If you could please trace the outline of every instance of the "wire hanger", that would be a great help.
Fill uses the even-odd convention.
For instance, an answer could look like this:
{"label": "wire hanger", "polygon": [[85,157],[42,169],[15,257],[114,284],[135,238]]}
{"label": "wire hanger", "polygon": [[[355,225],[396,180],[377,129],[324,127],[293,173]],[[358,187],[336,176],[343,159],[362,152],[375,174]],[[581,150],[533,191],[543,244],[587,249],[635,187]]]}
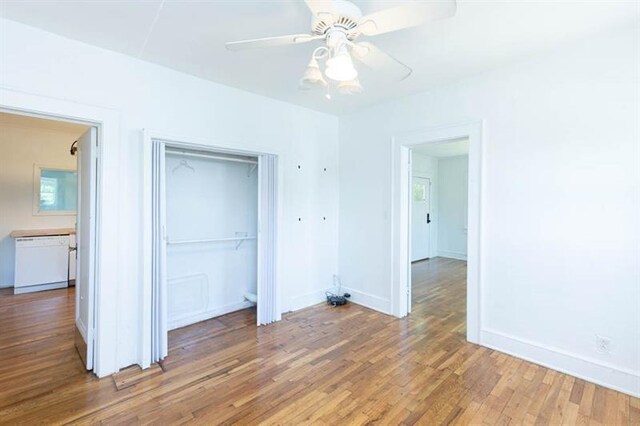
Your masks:
{"label": "wire hanger", "polygon": [[183,158],[177,166],[173,168],[172,173],[176,173],[174,172],[182,167],[184,167],[191,170],[193,172],[195,172],[195,169],[184,159]]}

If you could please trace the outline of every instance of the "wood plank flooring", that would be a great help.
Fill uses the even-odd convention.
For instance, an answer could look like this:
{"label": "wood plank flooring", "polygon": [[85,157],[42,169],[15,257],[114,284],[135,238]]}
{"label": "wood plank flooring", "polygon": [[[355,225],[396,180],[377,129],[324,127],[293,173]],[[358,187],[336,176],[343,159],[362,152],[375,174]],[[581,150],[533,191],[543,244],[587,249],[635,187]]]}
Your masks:
{"label": "wood plank flooring", "polygon": [[103,380],[86,373],[73,346],[73,288],[23,295],[0,295],[0,424],[151,424],[338,424],[493,424],[640,424],[640,400],[465,341],[465,262],[437,258],[414,264],[413,314],[402,321],[353,304],[335,308],[323,304],[285,315],[283,321],[266,327],[255,328],[255,310],[245,310],[170,332],[170,356],[161,364],[144,371],[134,366]]}

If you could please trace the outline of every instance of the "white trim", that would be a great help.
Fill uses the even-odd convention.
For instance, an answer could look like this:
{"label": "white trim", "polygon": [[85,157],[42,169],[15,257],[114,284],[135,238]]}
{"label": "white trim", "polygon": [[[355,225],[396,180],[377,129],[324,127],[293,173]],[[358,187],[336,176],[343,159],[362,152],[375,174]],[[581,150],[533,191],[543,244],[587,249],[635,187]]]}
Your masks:
{"label": "white trim", "polygon": [[7,87],[0,87],[0,111],[17,114],[77,123],[96,127],[98,131],[98,170],[96,243],[95,308],[94,316],[95,324],[95,345],[94,372],[100,378],[119,371],[118,357],[117,320],[118,311],[112,307],[118,306],[119,273],[120,257],[113,253],[121,253],[119,241],[119,210],[108,207],[119,205],[119,166],[119,132],[120,120],[119,111],[15,90]]}
{"label": "white trim", "polygon": [[465,253],[452,251],[440,250],[437,253],[437,257],[449,258],[454,259],[467,261],[467,254]]}
{"label": "white trim", "polygon": [[588,381],[606,387],[640,398],[640,372],[622,369],[595,359],[591,359],[542,344],[513,336],[493,330],[483,329],[481,333],[482,345],[514,356]]}
{"label": "white trim", "polygon": [[85,341],[86,343],[88,334],[87,326],[82,320],[79,316],[75,323],[82,337]]}
{"label": "white trim", "polygon": [[256,305],[255,304],[247,301],[239,302],[226,305],[192,315],[183,316],[168,322],[168,331],[183,327],[198,322],[204,321],[223,315],[240,310],[249,308]]}
{"label": "white trim", "polygon": [[286,311],[290,312],[305,308],[321,303],[326,302],[326,298],[325,291],[321,290],[317,290],[302,295],[298,295],[290,298],[289,301],[289,305]]}
{"label": "white trim", "polygon": [[69,172],[77,172],[77,169],[72,169],[68,167],[52,165],[45,165],[36,163],[33,167],[33,186],[32,209],[32,214],[35,216],[73,216],[77,215],[77,210],[66,210],[68,211],[61,210],[40,211],[41,181],[41,177],[42,169]]}
{"label": "white trim", "polygon": [[345,287],[342,287],[343,292],[351,294],[349,301],[354,303],[387,315],[391,315],[391,301],[387,299],[365,292]]}
{"label": "white trim", "polygon": [[52,283],[22,287],[18,287],[10,286],[14,288],[14,294],[22,294],[42,291],[54,289],[67,288],[68,286],[68,281],[61,281],[63,282]]}
{"label": "white trim", "polygon": [[143,135],[144,141],[149,142],[152,140],[157,140],[165,142],[169,146],[173,148],[194,150],[252,157],[257,157],[261,155],[275,155],[281,158],[281,151],[272,149],[267,152],[256,151],[246,147],[244,143],[232,141],[223,142],[206,138],[200,138],[195,136],[185,135],[178,135],[152,130],[154,129],[143,129]]}
{"label": "white trim", "polygon": [[142,152],[142,212],[143,221],[141,250],[142,254],[142,270],[141,275],[142,281],[139,322],[141,323],[139,341],[141,345],[139,348],[138,361],[138,365],[143,369],[149,368],[151,364],[152,338],[152,259],[153,255],[152,242],[152,222],[151,220],[153,207],[152,196],[152,156],[153,138],[151,133],[147,129],[143,129],[142,134],[143,141]]}
{"label": "white trim", "polygon": [[468,209],[470,213],[468,227],[467,325],[467,340],[474,343],[480,343],[481,316],[481,225],[482,151],[483,121],[475,121],[420,129],[392,137],[391,152],[392,212],[391,216],[392,230],[391,281],[391,313],[398,317],[405,317],[408,312],[407,292],[410,285],[410,256],[409,203],[410,151],[411,147],[416,145],[444,143],[450,140],[465,137],[469,139]]}

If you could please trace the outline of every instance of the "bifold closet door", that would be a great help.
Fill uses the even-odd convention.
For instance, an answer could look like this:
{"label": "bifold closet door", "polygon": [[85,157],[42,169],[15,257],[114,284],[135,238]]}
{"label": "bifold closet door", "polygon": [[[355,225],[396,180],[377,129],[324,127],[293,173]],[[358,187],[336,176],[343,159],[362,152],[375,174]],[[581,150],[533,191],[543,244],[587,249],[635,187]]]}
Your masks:
{"label": "bifold closet door", "polygon": [[273,155],[260,155],[259,163],[258,238],[257,304],[257,325],[265,325],[280,320],[281,314],[276,291],[277,251],[277,157]]}
{"label": "bifold closet door", "polygon": [[151,326],[151,362],[158,362],[166,357],[168,352],[167,309],[166,262],[166,203],[165,144],[161,142],[153,142],[152,159],[153,163],[152,172],[152,272],[151,277],[152,281]]}

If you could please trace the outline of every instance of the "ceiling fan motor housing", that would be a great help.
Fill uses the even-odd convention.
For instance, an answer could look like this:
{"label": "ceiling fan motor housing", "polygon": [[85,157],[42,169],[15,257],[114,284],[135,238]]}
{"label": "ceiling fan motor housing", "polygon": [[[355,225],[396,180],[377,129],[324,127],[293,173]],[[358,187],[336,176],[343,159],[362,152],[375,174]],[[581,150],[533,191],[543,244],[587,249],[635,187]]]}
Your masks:
{"label": "ceiling fan motor housing", "polygon": [[[346,0],[334,0],[333,4],[334,12],[320,12],[313,15],[311,28],[313,33],[317,35],[323,35],[327,34],[332,30],[340,30],[345,34],[356,27],[359,20],[362,16],[362,13],[356,5]],[[352,40],[356,34],[352,34],[347,37]]]}

